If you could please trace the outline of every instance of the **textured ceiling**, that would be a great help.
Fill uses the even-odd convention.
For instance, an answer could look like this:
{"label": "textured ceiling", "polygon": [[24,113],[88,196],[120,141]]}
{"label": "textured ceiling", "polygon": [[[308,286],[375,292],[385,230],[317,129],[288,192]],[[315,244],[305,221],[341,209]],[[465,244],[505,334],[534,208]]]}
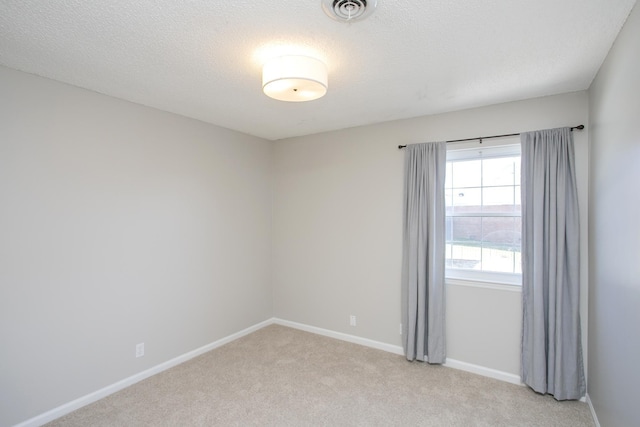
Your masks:
{"label": "textured ceiling", "polygon": [[[343,24],[330,19],[322,12],[320,0],[68,0],[62,1],[0,0],[0,64],[268,139],[276,139],[534,97],[587,89],[636,0],[379,0],[377,10],[366,20]],[[329,90],[325,98],[305,103],[286,103],[270,99],[261,92],[261,64],[268,58],[287,53],[313,55],[326,62],[329,69]]]}

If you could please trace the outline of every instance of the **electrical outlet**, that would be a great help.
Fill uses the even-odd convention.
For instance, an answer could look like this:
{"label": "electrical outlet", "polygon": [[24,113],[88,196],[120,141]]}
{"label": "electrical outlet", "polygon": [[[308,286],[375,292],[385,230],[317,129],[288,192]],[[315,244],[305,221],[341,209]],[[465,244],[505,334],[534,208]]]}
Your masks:
{"label": "electrical outlet", "polygon": [[135,354],[136,358],[144,356],[144,343],[139,343],[138,345],[137,343],[135,350]]}
{"label": "electrical outlet", "polygon": [[354,315],[350,315],[350,326],[356,326],[356,316]]}
{"label": "electrical outlet", "polygon": [[400,323],[399,328],[399,334],[402,335],[403,331],[402,327],[402,323]]}

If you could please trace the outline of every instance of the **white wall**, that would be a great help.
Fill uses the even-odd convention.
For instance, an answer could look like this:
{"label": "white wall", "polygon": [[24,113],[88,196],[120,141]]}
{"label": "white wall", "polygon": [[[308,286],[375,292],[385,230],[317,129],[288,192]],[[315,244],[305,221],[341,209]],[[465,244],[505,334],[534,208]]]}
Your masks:
{"label": "white wall", "polygon": [[640,426],[640,407],[638,403],[640,336],[638,329],[640,322],[640,104],[640,7],[636,4],[590,89],[591,195],[589,234],[592,242],[590,256],[589,358],[590,362],[588,393],[601,426]]}
{"label": "white wall", "polygon": [[[199,122],[12,70],[0,67],[0,426],[12,425],[273,316],[270,278],[272,143]],[[146,356],[134,359],[135,343],[146,343]]]}
{"label": "white wall", "polygon": [[[274,245],[274,309],[276,317],[401,346],[399,331],[403,164],[403,152],[396,147],[402,144],[510,133],[588,123],[587,93],[579,92],[438,115],[385,123],[278,141],[275,145],[275,179],[273,221]],[[519,375],[520,324],[521,320],[520,293],[504,290],[447,285],[447,341],[449,358]],[[577,169],[583,237],[582,302],[584,331],[586,331],[587,271],[588,131],[575,132]],[[350,328],[348,320],[351,314],[357,315],[358,325]]]}

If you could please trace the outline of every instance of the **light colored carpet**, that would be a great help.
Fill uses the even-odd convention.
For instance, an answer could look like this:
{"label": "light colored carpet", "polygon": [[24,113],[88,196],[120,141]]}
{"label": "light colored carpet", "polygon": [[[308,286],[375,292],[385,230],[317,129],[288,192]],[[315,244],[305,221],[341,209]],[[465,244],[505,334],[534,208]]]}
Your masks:
{"label": "light colored carpet", "polygon": [[557,402],[552,397],[539,395],[527,388],[444,367],[406,361],[404,357],[277,325],[272,325],[141,382],[47,424],[51,426],[368,426],[594,426],[587,404],[579,402]]}

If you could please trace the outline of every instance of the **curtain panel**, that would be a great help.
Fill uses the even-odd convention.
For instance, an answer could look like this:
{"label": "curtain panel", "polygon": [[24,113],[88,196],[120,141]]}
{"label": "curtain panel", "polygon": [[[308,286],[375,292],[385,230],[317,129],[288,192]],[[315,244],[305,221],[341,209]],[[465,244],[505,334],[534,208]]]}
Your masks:
{"label": "curtain panel", "polygon": [[573,140],[570,127],[521,133],[522,163],[522,200],[523,320],[521,374],[523,382],[537,392],[552,394],[557,400],[578,399],[585,395],[585,384],[581,340],[579,303],[580,299],[579,254],[579,220]]}
{"label": "curtain panel", "polygon": [[444,316],[445,300],[444,288],[445,266],[445,201],[444,196],[446,161],[446,142],[437,142],[411,145],[406,147],[405,157],[404,206],[402,284],[403,342],[405,354],[409,361],[417,360],[440,364],[445,362],[445,320]]}

